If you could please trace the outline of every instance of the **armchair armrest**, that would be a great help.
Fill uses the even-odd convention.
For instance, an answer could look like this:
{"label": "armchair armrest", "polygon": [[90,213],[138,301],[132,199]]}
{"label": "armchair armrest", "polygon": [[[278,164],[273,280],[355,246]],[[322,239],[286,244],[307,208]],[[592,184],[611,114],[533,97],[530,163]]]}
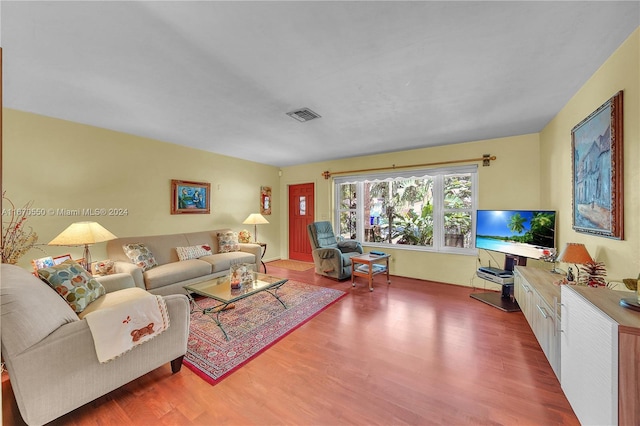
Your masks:
{"label": "armchair armrest", "polygon": [[337,242],[339,250],[344,253],[357,252],[361,254],[363,253],[363,249],[361,244],[359,241],[353,240],[342,240]]}
{"label": "armchair armrest", "polygon": [[322,248],[314,249],[312,252],[313,255],[318,257],[320,259],[326,259],[341,258],[341,252],[339,249],[330,247],[328,248]]}

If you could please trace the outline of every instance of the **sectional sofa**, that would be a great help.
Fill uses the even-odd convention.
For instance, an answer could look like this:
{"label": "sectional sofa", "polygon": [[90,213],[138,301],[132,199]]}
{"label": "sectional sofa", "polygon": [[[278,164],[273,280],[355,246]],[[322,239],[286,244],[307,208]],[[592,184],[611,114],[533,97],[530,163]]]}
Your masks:
{"label": "sectional sofa", "polygon": [[260,244],[238,243],[235,234],[229,229],[218,229],[216,230],[165,235],[127,237],[115,239],[107,242],[107,255],[114,263],[115,273],[127,273],[132,276],[135,285],[154,294],[163,295],[185,293],[183,286],[196,282],[226,275],[232,263],[249,263],[255,265],[255,270],[259,271],[262,250]]}

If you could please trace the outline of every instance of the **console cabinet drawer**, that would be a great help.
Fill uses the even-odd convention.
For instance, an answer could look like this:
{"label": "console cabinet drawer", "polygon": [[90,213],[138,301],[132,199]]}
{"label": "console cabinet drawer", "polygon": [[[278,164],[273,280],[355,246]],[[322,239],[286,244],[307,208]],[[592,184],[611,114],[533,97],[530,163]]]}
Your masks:
{"label": "console cabinet drawer", "polygon": [[[520,307],[557,378],[560,379],[561,363],[561,357],[559,327],[560,317],[558,306],[558,298],[553,288],[547,286],[554,286],[553,281],[559,277],[541,269],[516,267],[514,274],[514,295]],[[551,297],[551,301],[546,300]]]}

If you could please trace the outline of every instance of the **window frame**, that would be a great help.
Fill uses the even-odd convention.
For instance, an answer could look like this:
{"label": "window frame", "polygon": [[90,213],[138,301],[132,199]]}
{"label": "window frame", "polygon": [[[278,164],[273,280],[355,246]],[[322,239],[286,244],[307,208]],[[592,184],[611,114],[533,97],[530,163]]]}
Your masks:
{"label": "window frame", "polygon": [[[333,177],[334,207],[334,216],[333,225],[336,230],[336,236],[340,234],[340,221],[341,213],[355,210],[356,216],[356,239],[364,245],[383,249],[387,248],[394,249],[457,254],[476,255],[477,251],[475,247],[474,238],[476,230],[476,212],[478,208],[478,165],[467,165],[442,168],[432,168],[408,170],[403,171],[397,170],[367,174]],[[359,201],[364,199],[364,182],[405,179],[421,179],[427,177],[433,179],[433,244],[428,246],[401,244],[393,244],[381,242],[365,242],[364,209],[365,203]],[[444,178],[448,175],[460,175],[469,173],[471,181],[471,208],[465,208],[457,209],[445,208],[444,197]],[[444,220],[445,214],[451,212],[469,212],[471,219],[471,226],[469,247],[464,248],[445,246],[445,235]],[[344,184],[356,184],[356,209],[341,209],[340,188]]]}

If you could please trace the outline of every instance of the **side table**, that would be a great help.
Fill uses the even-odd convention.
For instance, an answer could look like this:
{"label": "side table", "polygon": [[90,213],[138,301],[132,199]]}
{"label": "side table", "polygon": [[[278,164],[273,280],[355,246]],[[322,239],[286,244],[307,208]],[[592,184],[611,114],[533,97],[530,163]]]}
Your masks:
{"label": "side table", "polygon": [[263,258],[266,252],[267,247],[267,243],[256,242],[258,243],[255,243],[261,246],[262,253],[261,254],[261,258],[260,260],[264,269],[264,273],[266,274],[267,273],[267,269],[265,264],[263,260]]}
{"label": "side table", "polygon": [[369,290],[373,292],[373,276],[386,272],[387,283],[390,284],[389,269],[389,258],[392,257],[388,254],[380,255],[373,255],[369,253],[366,254],[358,255],[351,258],[352,264],[352,286],[355,287],[355,276],[368,277]]}

